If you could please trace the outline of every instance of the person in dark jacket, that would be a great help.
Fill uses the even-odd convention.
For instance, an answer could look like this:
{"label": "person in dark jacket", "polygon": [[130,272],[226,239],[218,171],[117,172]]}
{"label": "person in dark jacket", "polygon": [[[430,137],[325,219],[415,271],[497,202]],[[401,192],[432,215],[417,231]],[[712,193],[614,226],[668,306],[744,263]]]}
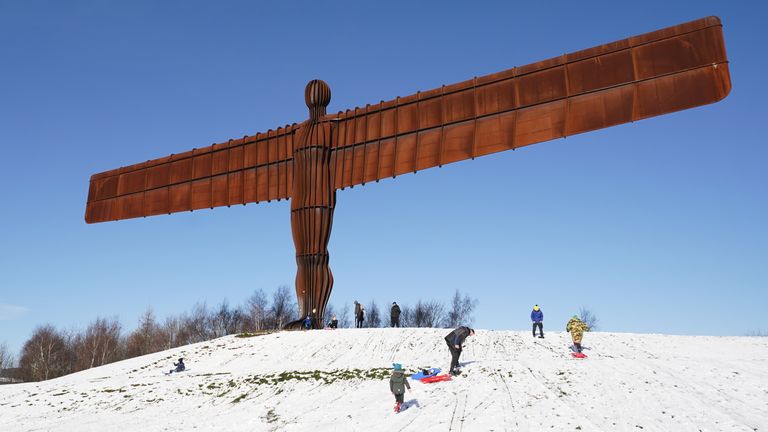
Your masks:
{"label": "person in dark jacket", "polygon": [[355,320],[356,328],[361,328],[363,327],[364,313],[362,305],[359,302],[355,301]]}
{"label": "person in dark jacket", "polygon": [[333,329],[337,329],[338,327],[338,320],[336,316],[337,315],[332,315],[330,322],[328,324],[329,328]]}
{"label": "person in dark jacket", "polygon": [[539,332],[539,338],[544,338],[543,331],[543,313],[537,304],[535,305],[531,313],[531,318],[533,325],[532,330],[534,338],[536,335],[536,330],[538,326]]}
{"label": "person in dark jacket", "polygon": [[452,358],[449,373],[452,375],[456,375],[460,374],[459,365],[459,360],[462,350],[462,346],[466,338],[475,334],[474,330],[468,327],[459,327],[447,335],[445,339],[451,353]]}
{"label": "person in dark jacket", "polygon": [[400,318],[401,310],[399,306],[396,302],[392,302],[391,313],[391,327],[400,327]]}
{"label": "person in dark jacket", "polygon": [[179,361],[174,363],[175,369],[171,369],[168,374],[170,374],[174,372],[181,372],[185,370],[185,365],[183,361],[183,358],[179,358],[178,360]]}
{"label": "person in dark jacket", "polygon": [[402,365],[398,363],[393,363],[393,372],[390,381],[390,390],[396,398],[395,412],[399,412],[404,401],[404,394],[407,387],[410,391],[410,386],[402,368]]}

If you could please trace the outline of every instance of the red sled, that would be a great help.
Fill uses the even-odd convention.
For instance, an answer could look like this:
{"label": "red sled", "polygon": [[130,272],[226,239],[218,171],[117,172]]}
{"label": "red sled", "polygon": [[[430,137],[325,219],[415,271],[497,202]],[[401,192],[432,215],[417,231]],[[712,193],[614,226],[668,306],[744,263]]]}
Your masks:
{"label": "red sled", "polygon": [[444,374],[442,375],[437,375],[420,379],[421,382],[426,383],[432,383],[444,381],[448,381],[452,379],[450,375]]}
{"label": "red sled", "polygon": [[572,352],[571,355],[575,358],[579,358],[583,359],[588,357],[586,355],[582,353],[578,353]]}

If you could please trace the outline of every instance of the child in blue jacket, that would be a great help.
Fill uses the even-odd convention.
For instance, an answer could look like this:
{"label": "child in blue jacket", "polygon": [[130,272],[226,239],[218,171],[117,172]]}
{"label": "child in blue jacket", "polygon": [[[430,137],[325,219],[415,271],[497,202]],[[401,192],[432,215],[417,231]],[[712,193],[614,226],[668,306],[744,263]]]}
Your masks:
{"label": "child in blue jacket", "polygon": [[536,332],[537,326],[539,329],[539,338],[544,338],[543,331],[543,313],[537,304],[535,305],[531,313],[531,319],[533,323],[532,331],[535,338],[536,336]]}

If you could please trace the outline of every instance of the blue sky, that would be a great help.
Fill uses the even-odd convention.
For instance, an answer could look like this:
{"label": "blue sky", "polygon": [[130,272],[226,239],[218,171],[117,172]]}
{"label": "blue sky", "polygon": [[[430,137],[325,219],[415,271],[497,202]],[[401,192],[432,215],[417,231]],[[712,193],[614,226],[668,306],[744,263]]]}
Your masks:
{"label": "blue sky", "polygon": [[148,305],[161,317],[186,311],[196,302],[239,304],[259,287],[268,292],[283,284],[293,285],[295,265],[287,202],[260,204],[86,226],[83,217],[90,174],[305,120],[304,84],[315,77],[327,81],[333,90],[329,113],[386,100],[711,15],[722,18],[733,83],[732,93],[721,103],[429,170],[339,192],[330,249],[335,282],[331,302],[338,306],[353,300],[410,303],[420,299],[448,299],[457,288],[479,299],[475,327],[491,329],[527,329],[529,309],[537,302],[545,312],[545,329],[558,329],[582,305],[594,310],[606,331],[733,335],[768,329],[768,245],[764,124],[767,98],[764,18],[768,8],[763,2],[649,1],[638,4],[615,2],[367,2],[39,1],[0,1],[0,142],[2,146],[0,240],[0,341],[17,351],[36,325],[50,323],[62,329],[80,328],[98,316],[118,316],[129,330]]}

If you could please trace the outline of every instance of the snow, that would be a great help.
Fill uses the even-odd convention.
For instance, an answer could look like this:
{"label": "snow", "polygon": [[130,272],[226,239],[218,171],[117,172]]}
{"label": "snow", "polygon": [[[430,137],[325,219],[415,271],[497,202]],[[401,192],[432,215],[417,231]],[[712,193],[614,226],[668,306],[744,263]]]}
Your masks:
{"label": "snow", "polygon": [[[342,329],[276,333],[248,338],[226,337],[119,362],[45,382],[0,386],[0,431],[189,431],[195,429],[209,431],[476,431],[768,431],[768,338],[649,335],[610,333],[586,333],[584,343],[587,359],[573,359],[568,351],[569,335],[550,331],[545,339],[532,338],[529,332],[477,330],[477,335],[468,338],[461,359],[465,374],[451,381],[429,384],[411,381],[412,391],[405,394],[408,410],[393,414],[394,398],[389,392],[388,378],[393,361],[413,372],[429,365],[446,369],[451,359],[443,338],[449,329]],[[188,370],[179,374],[164,375],[178,357],[184,357]]]}

